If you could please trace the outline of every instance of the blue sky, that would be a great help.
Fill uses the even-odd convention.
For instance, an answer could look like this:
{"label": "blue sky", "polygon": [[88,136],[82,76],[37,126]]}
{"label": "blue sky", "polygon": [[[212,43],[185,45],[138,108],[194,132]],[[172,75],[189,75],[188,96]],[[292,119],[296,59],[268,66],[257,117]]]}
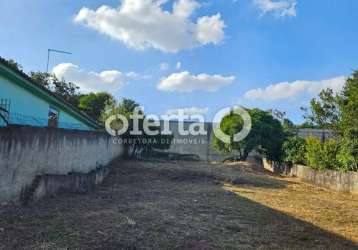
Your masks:
{"label": "blue sky", "polygon": [[47,48],[51,48],[69,51],[74,55],[52,55],[50,68],[59,76],[78,83],[85,91],[109,91],[118,98],[132,98],[144,106],[147,112],[162,114],[178,108],[187,108],[188,112],[205,112],[207,121],[221,108],[238,104],[250,107],[277,108],[287,112],[289,118],[296,122],[302,122],[302,114],[299,107],[305,104],[323,88],[330,87],[339,92],[344,82],[344,78],[350,75],[353,69],[358,69],[358,34],[357,30],[358,16],[358,0],[211,0],[200,1],[190,0],[167,1],[149,0],[85,0],[41,0],[33,1],[1,0],[0,5],[2,12],[0,16],[0,56],[13,59],[22,64],[26,72],[46,69]]}

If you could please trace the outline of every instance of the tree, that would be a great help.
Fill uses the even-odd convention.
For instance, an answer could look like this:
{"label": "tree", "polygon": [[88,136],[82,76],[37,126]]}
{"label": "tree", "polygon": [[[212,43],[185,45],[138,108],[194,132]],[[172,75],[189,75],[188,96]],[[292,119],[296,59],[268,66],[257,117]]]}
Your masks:
{"label": "tree", "polygon": [[9,66],[14,69],[22,72],[23,70],[23,69],[22,65],[18,63],[12,59],[7,59],[6,61]]}
{"label": "tree", "polygon": [[79,98],[79,102],[78,106],[80,110],[84,111],[86,113],[93,119],[97,121],[101,120],[102,113],[105,112],[106,107],[110,106],[115,105],[116,102],[114,98],[111,94],[105,92],[101,92],[99,93],[93,93],[82,95]]}
{"label": "tree", "polygon": [[279,109],[271,109],[267,111],[270,112],[274,118],[282,122],[283,123],[285,119],[287,114],[286,113],[286,112],[278,110]]}
{"label": "tree", "polygon": [[[75,83],[68,82],[64,80],[59,80],[55,75],[44,72],[30,72],[29,77],[36,83],[47,89],[52,92],[56,95],[64,99],[68,102],[77,107],[79,99],[79,87],[74,84]],[[16,70],[23,72],[23,66],[18,63],[12,59],[9,59],[5,61],[10,67]]]}
{"label": "tree", "polygon": [[342,137],[341,142],[341,150],[338,157],[343,166],[344,169],[353,170],[358,171],[358,71],[355,71],[352,76],[353,77],[348,78],[342,92],[338,97],[338,101],[341,115],[340,122],[339,126]]}
{"label": "tree", "polygon": [[342,170],[358,170],[358,71],[355,71],[350,78],[348,78],[342,91],[336,94],[330,89],[323,90],[319,95],[319,99],[313,99],[309,109],[306,108],[305,118],[308,123],[319,126],[321,128],[331,129],[335,135],[335,139],[339,145],[339,149],[337,153],[337,158]]}
{"label": "tree", "polygon": [[285,141],[283,145],[284,156],[283,160],[287,163],[292,164],[305,164],[306,162],[307,144],[305,139],[297,136],[289,136]]}
{"label": "tree", "polygon": [[338,102],[338,96],[334,93],[332,89],[329,88],[322,91],[321,92],[318,99],[315,98],[311,100],[310,105],[310,109],[302,108],[305,113],[304,117],[307,123],[320,128],[325,129],[330,129],[335,132],[339,132],[338,129],[340,121],[340,108]]}
{"label": "tree", "polygon": [[118,106],[118,112],[123,115],[127,116],[129,119],[129,115],[133,114],[134,110],[140,106],[140,105],[133,100],[126,98],[124,98],[120,103]]}
{"label": "tree", "polygon": [[285,137],[285,133],[279,120],[275,119],[270,112],[259,110],[261,109],[252,109],[248,111],[252,120],[252,128],[249,135],[243,141],[237,142],[233,142],[233,136],[242,129],[243,121],[241,117],[233,113],[223,118],[220,125],[223,132],[231,137],[231,142],[228,144],[224,143],[214,136],[213,144],[214,148],[220,151],[228,152],[237,154],[240,160],[245,160],[250,152],[254,149],[258,151],[270,160],[281,161],[282,151],[282,147]]}
{"label": "tree", "polygon": [[227,116],[223,118],[220,124],[220,127],[223,132],[227,135],[229,135],[231,140],[230,143],[226,143],[222,141],[215,136],[214,135],[213,142],[213,148],[217,150],[218,151],[226,153],[233,153],[237,154],[237,159],[241,160],[245,159],[245,143],[242,141],[238,142],[234,142],[233,140],[233,136],[239,132],[242,128],[243,124],[243,120],[240,116],[233,113],[232,113]]}
{"label": "tree", "polygon": [[45,72],[30,72],[29,76],[34,82],[50,90],[51,82],[51,80],[50,79],[54,76],[50,74]]}
{"label": "tree", "polygon": [[33,81],[42,86],[46,88],[50,91],[54,93],[56,95],[62,98],[73,105],[77,107],[79,103],[79,98],[80,96],[79,91],[79,87],[74,84],[75,83],[69,82],[68,83],[65,79],[59,80],[54,74],[50,74],[45,72],[30,72],[30,77]]}

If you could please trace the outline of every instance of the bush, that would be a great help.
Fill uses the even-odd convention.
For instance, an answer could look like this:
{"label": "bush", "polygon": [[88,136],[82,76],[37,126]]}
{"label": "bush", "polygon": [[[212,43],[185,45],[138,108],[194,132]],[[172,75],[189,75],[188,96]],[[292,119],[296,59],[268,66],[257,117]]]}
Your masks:
{"label": "bush", "polygon": [[284,162],[291,164],[305,164],[306,162],[306,147],[307,143],[306,142],[303,138],[296,136],[293,137],[290,137],[285,141],[283,145],[284,157]]}
{"label": "bush", "polygon": [[344,139],[341,142],[341,147],[339,151],[337,156],[337,160],[339,161],[341,169],[345,171],[358,171],[357,162],[357,158],[351,153],[358,150],[356,148],[354,143],[351,143],[351,141]]}
{"label": "bush", "polygon": [[318,138],[310,137],[306,139],[307,145],[307,151],[306,155],[307,163],[311,168],[318,170],[330,169],[335,170],[341,170],[341,165],[337,158],[338,153],[340,149],[338,141],[334,140],[335,139],[330,139],[322,143]]}
{"label": "bush", "polygon": [[310,137],[306,139],[307,144],[306,149],[307,150],[306,155],[307,162],[308,166],[314,169],[322,170],[326,167],[324,166],[322,166],[322,151],[323,151],[321,143],[319,139],[318,138]]}
{"label": "bush", "polygon": [[340,142],[334,139],[330,139],[321,144],[323,145],[323,150],[322,152],[324,154],[322,155],[323,163],[326,167],[327,169],[338,170],[342,170],[341,165],[337,158],[338,153],[340,149]]}

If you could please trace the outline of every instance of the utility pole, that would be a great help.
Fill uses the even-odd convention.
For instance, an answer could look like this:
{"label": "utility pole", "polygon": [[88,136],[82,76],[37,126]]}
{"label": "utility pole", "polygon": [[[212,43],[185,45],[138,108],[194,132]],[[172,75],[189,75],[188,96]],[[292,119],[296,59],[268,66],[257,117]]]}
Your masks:
{"label": "utility pole", "polygon": [[72,54],[73,53],[64,51],[52,49],[48,49],[47,62],[46,72],[49,73],[49,67],[50,59],[50,55],[53,51],[53,53],[58,53],[72,55]]}

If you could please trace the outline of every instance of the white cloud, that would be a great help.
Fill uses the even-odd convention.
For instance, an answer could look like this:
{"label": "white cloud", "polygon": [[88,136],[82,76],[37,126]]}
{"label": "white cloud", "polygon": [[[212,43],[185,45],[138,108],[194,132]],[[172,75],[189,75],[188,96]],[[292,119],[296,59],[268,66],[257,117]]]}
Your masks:
{"label": "white cloud", "polygon": [[296,8],[297,4],[297,0],[282,0],[278,1],[270,0],[253,0],[254,4],[257,5],[263,14],[269,13],[273,13],[278,16],[284,17],[288,16],[295,17],[297,14]]}
{"label": "white cloud", "polygon": [[81,91],[88,92],[94,92],[105,91],[112,92],[120,90],[124,86],[125,86],[128,80],[135,79],[139,78],[138,74],[133,72],[125,73],[120,72],[115,70],[103,71],[99,73],[90,71],[86,71],[82,69],[78,66],[70,63],[63,63],[58,65],[53,68],[53,73],[60,79],[64,79],[74,83],[80,87]]}
{"label": "white cloud", "polygon": [[223,21],[221,21],[221,17],[220,13],[210,17],[209,16],[205,16],[198,19],[197,28],[197,39],[201,44],[205,45],[211,43],[215,44],[219,44],[224,38],[224,31],[225,25]]}
{"label": "white cloud", "polygon": [[170,116],[171,115],[179,115],[179,113],[184,113],[182,114],[190,116],[195,115],[203,115],[207,113],[208,112],[208,108],[191,107],[189,108],[185,108],[173,109],[169,109],[166,113],[166,115]]}
{"label": "white cloud", "polygon": [[233,76],[229,76],[227,77],[219,75],[210,75],[206,74],[192,75],[187,71],[176,73],[172,74],[166,78],[162,79],[160,83],[157,86],[158,89],[162,91],[175,92],[173,91],[182,92],[192,92],[197,90],[208,91],[215,91],[224,86],[232,84],[236,78]]}
{"label": "white cloud", "polygon": [[303,98],[312,97],[318,95],[320,91],[327,88],[331,88],[336,92],[341,91],[346,81],[346,77],[337,77],[332,79],[317,81],[305,81],[301,80],[292,82],[283,82],[270,85],[263,89],[261,88],[251,90],[245,93],[244,97],[249,100],[270,101],[275,101],[285,99],[296,99],[300,97],[305,97]]}
{"label": "white cloud", "polygon": [[212,16],[207,16],[199,17],[196,22],[190,18],[195,10],[200,7],[200,4],[194,0],[178,0],[174,2],[172,12],[163,9],[163,6],[168,0],[123,0],[117,9],[104,5],[96,10],[92,10],[87,8],[82,8],[75,18],[75,22],[83,24],[97,31],[123,43],[128,46],[135,49],[142,50],[149,48],[157,49],[162,51],[175,53],[183,49],[209,44],[219,44],[224,38],[224,30],[225,24],[219,14]]}
{"label": "white cloud", "polygon": [[173,15],[184,19],[190,17],[193,12],[198,8],[200,7],[200,4],[194,0],[179,0],[181,1],[176,1],[173,6]]}

